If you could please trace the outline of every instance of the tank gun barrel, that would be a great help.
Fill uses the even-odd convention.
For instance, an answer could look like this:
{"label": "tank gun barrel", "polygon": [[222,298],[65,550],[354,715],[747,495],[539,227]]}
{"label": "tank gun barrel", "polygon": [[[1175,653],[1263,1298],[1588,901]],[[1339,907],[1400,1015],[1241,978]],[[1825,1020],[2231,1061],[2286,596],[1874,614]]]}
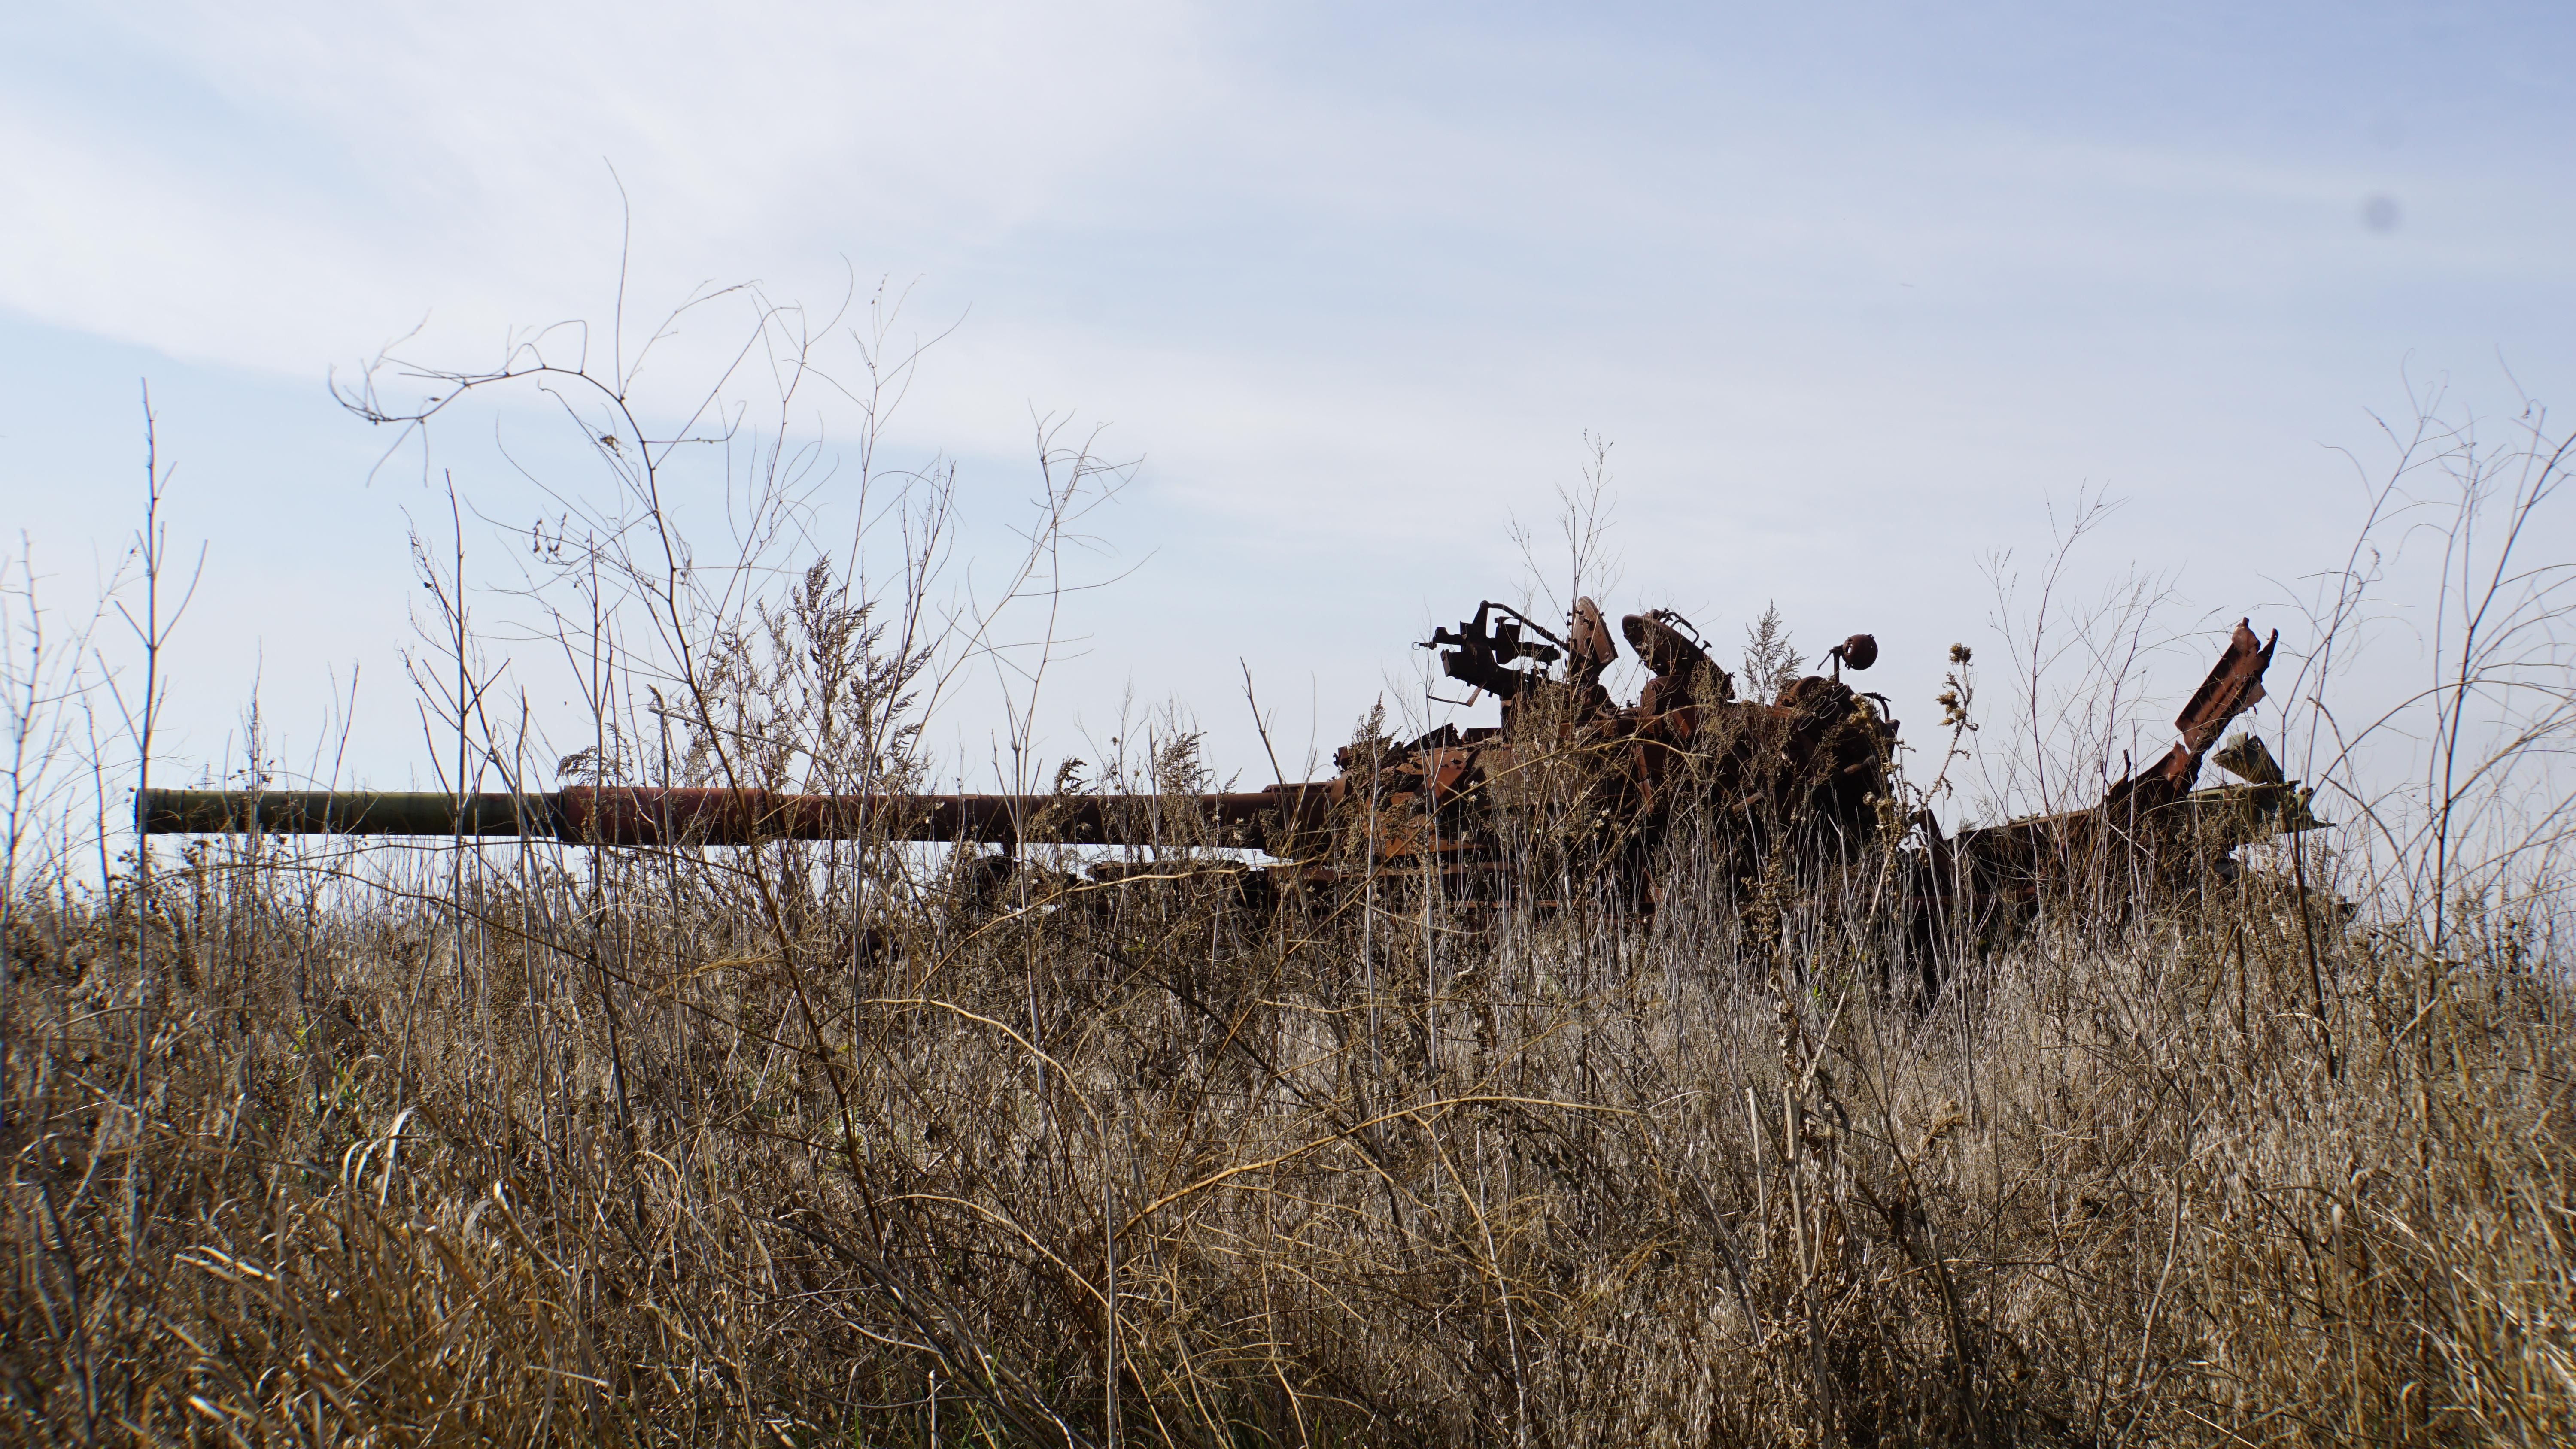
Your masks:
{"label": "tank gun barrel", "polygon": [[572,844],[644,845],[681,844],[743,845],[776,840],[848,839],[868,835],[919,842],[1143,844],[1184,832],[1190,820],[1215,826],[1223,844],[1258,845],[1261,826],[1295,831],[1322,823],[1329,807],[1326,785],[1280,785],[1256,792],[1197,795],[815,795],[715,788],[571,787],[551,794],[260,790],[144,790],[135,799],[139,834],[289,834],[540,837]]}

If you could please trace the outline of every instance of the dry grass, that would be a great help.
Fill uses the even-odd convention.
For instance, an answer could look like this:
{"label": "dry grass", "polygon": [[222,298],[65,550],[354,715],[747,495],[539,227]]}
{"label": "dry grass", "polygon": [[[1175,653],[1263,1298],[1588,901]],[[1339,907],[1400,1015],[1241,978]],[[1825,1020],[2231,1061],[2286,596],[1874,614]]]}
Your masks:
{"label": "dry grass", "polygon": [[[594,882],[545,851],[484,857],[455,911],[444,867],[333,879],[343,858],[199,849],[150,901],[21,900],[14,918],[1,1410],[12,1442],[1714,1443],[2561,1442],[2576,1429],[2567,1055],[2558,980],[2509,930],[2446,962],[2358,931],[2318,942],[2331,1008],[2320,1022],[2287,890],[2260,876],[2116,934],[2042,931],[1923,1010],[1882,980],[1866,913],[1811,891],[1767,948],[1707,882],[1644,928],[1581,910],[1471,938],[1386,899],[1365,970],[1350,914],[1243,915],[1184,880],[983,913],[931,892],[859,941],[822,910],[775,930],[732,855],[611,858]],[[167,995],[140,1002],[135,962],[147,956]]]}

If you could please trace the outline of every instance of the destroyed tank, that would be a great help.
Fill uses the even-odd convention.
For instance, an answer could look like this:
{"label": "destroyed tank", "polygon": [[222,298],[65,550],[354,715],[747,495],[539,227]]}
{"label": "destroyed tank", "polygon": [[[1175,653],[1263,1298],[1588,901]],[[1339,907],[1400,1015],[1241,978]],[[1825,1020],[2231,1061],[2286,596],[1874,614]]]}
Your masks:
{"label": "destroyed tank", "polygon": [[[1371,730],[1336,753],[1332,778],[1199,795],[811,795],[735,789],[574,786],[548,794],[143,790],[136,799],[138,832],[537,837],[596,847],[728,846],[858,837],[1003,847],[996,874],[1021,844],[1225,847],[1268,854],[1264,865],[1231,860],[1213,869],[1259,903],[1377,884],[1430,887],[1462,905],[1555,907],[1581,895],[1647,914],[1662,896],[1658,875],[1686,852],[1693,867],[1745,882],[1787,861],[1801,880],[1858,861],[1894,864],[1916,953],[1929,963],[2036,911],[2053,888],[2084,880],[2168,882],[2227,872],[2237,845],[2318,824],[2259,741],[2245,736],[2217,755],[2245,784],[2196,789],[2202,765],[2228,724],[2258,701],[2274,647],[2240,621],[2217,665],[2177,718],[2180,737],[2159,761],[2116,782],[2089,808],[1945,834],[1929,811],[1902,809],[1894,769],[1899,727],[1882,696],[1856,691],[1843,677],[1876,661],[1874,636],[1855,633],[1826,654],[1827,672],[1786,681],[1772,700],[1745,699],[1686,619],[1663,609],[1624,616],[1615,635],[1593,600],[1577,600],[1561,635],[1494,601],[1428,640],[1447,679],[1500,701],[1500,724],[1390,739]],[[1650,676],[1634,702],[1619,705],[1602,683],[1623,638]],[[1089,868],[1099,882],[1166,868],[1112,860]]]}

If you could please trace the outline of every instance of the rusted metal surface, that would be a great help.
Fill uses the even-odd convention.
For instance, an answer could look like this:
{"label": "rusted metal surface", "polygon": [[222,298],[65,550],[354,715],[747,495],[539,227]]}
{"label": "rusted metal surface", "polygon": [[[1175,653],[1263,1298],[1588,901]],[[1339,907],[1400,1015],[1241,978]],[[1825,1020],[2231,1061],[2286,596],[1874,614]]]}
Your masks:
{"label": "rusted metal surface", "polygon": [[[1859,632],[1828,651],[1829,672],[1787,680],[1773,701],[1744,699],[1689,620],[1664,609],[1624,615],[1615,632],[1590,598],[1576,601],[1558,633],[1510,606],[1484,601],[1472,617],[1425,640],[1449,679],[1500,701],[1500,725],[1358,741],[1336,753],[1334,777],[1250,792],[1195,795],[801,795],[748,790],[578,786],[539,796],[149,790],[136,800],[139,831],[539,837],[591,847],[729,846],[856,837],[1011,848],[1024,843],[1259,849],[1273,863],[1236,869],[1269,896],[1375,880],[1418,880],[1464,901],[1546,901],[1575,889],[1651,912],[1663,893],[1657,877],[1681,862],[1723,881],[1744,882],[1788,863],[1805,877],[1855,866],[1896,871],[1920,956],[2030,914],[2049,893],[2223,874],[2237,845],[2316,827],[2304,793],[2251,735],[2238,738],[2216,757],[2246,783],[2197,789],[2202,762],[2230,724],[2258,702],[2279,635],[2259,640],[2245,620],[2176,719],[2177,739],[2163,757],[2120,778],[2092,806],[1944,835],[1929,813],[1896,810],[1898,725],[1881,697],[1856,691],[1842,677],[1876,662],[1878,641]],[[1648,676],[1634,702],[1619,704],[1604,685],[1624,641]],[[1133,866],[1102,862],[1093,873],[1111,879]]]}
{"label": "rusted metal surface", "polygon": [[[1364,862],[1346,839],[1313,840],[1305,856],[1336,880],[1354,870],[1423,871],[1436,859],[1452,892],[1488,898],[1562,891],[1568,875],[1648,911],[1661,895],[1656,876],[1676,825],[1696,821],[1709,850],[1749,861],[1782,846],[1853,853],[1882,834],[1878,803],[1889,797],[1896,725],[1879,702],[1823,675],[1791,681],[1776,702],[1743,700],[1687,619],[1664,609],[1625,615],[1618,631],[1650,676],[1633,704],[1616,703],[1601,681],[1619,651],[1594,600],[1578,599],[1561,638],[1520,612],[1488,601],[1455,628],[1441,628],[1421,647],[1438,649],[1444,675],[1501,700],[1500,726],[1461,730],[1449,725],[1414,740],[1356,745],[1337,754],[1333,801],[1368,800]],[[1859,669],[1875,658],[1875,644],[1837,656]]]}
{"label": "rusted metal surface", "polygon": [[1589,598],[1578,599],[1570,620],[1569,667],[1571,681],[1579,687],[1597,685],[1603,673],[1616,661],[1618,649],[1600,610]]}
{"label": "rusted metal surface", "polygon": [[[1563,641],[1511,607],[1483,601],[1471,620],[1462,622],[1458,630],[1435,629],[1433,639],[1417,647],[1445,647],[1441,657],[1445,674],[1475,689],[1498,696],[1508,706],[1526,686],[1546,680],[1543,668],[1564,656]],[[1523,639],[1524,629],[1549,642],[1540,645]],[[1525,661],[1542,667],[1537,670],[1519,670],[1510,666]]]}
{"label": "rusted metal surface", "polygon": [[2212,760],[2226,770],[2255,785],[2276,785],[2285,782],[2284,773],[2260,738],[2249,734],[2243,734],[2212,756]]}
{"label": "rusted metal surface", "polygon": [[732,790],[575,787],[553,795],[556,838],[569,842],[626,845],[706,844],[734,845],[776,840],[846,839],[869,835],[905,841],[1013,844],[1028,840],[1075,844],[1141,843],[1162,838],[1251,846],[1260,843],[1259,827],[1294,822],[1323,810],[1321,794],[1290,787],[1254,792],[1177,797],[1146,795],[811,795]]}
{"label": "rusted metal surface", "polygon": [[2052,893],[2077,906],[2117,912],[2146,892],[2226,878],[2236,873],[2233,851],[2246,844],[2323,827],[2308,809],[2309,793],[2285,775],[2259,738],[2244,734],[2219,753],[2216,762],[2246,782],[2197,788],[2203,760],[2228,726],[2265,697],[2262,681],[2278,643],[2278,631],[2261,641],[2242,619],[2214,667],[2174,720],[2179,737],[2160,759],[2113,782],[2096,805],[1974,828],[1946,838],[1928,812],[1917,815],[1911,891],[1919,956],[1928,961],[1942,954],[1941,936],[1951,951],[2037,912]]}
{"label": "rusted metal surface", "polygon": [[1850,636],[1827,653],[1839,666],[1846,665],[1855,670],[1868,670],[1878,657],[1878,646],[1873,636],[1864,632]]}
{"label": "rusted metal surface", "polygon": [[2229,644],[2216,666],[2175,719],[2184,746],[2196,753],[2205,751],[2217,741],[2229,723],[2266,697],[2262,681],[2278,643],[2278,630],[2258,646],[2248,618],[2235,625]]}
{"label": "rusted metal surface", "polygon": [[241,833],[550,838],[570,845],[730,845],[875,836],[906,841],[1010,844],[1025,840],[1071,843],[1136,843],[1165,838],[1215,844],[1258,845],[1265,828],[1319,821],[1327,805],[1322,787],[1287,786],[1256,792],[1196,796],[812,795],[704,788],[574,787],[550,794],[497,794],[148,790],[137,795],[137,828],[142,833]]}
{"label": "rusted metal surface", "polygon": [[440,792],[215,791],[154,789],[138,792],[136,804],[137,833],[232,833],[509,836],[553,834],[553,816],[547,796],[482,793],[460,797]]}

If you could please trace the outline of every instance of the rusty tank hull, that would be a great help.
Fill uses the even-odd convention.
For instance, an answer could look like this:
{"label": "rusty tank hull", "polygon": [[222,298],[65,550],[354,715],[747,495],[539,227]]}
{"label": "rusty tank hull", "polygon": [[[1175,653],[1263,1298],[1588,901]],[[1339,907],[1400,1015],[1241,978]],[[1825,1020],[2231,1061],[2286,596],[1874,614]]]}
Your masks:
{"label": "rusty tank hull", "polygon": [[[1614,631],[1592,600],[1579,599],[1560,633],[1492,601],[1427,641],[1448,680],[1500,701],[1500,725],[1463,729],[1449,724],[1412,739],[1361,738],[1336,753],[1334,777],[1247,792],[1194,795],[820,795],[732,789],[577,786],[543,794],[152,790],[137,794],[138,832],[513,837],[604,847],[734,846],[849,838],[988,845],[1212,846],[1264,851],[1277,863],[1231,872],[1260,883],[1260,899],[1368,880],[1418,880],[1460,900],[1558,905],[1569,887],[1647,914],[1662,895],[1658,877],[1686,849],[1702,874],[1747,881],[1787,861],[1802,870],[1865,862],[1895,867],[1915,952],[1926,964],[2033,912],[2055,889],[2107,882],[2150,886],[2226,873],[2238,845],[2320,825],[2257,739],[2241,736],[2215,757],[2244,783],[2201,788],[2198,776],[2228,725],[2264,698],[2263,677],[2277,645],[2240,621],[2213,670],[2176,719],[2178,737],[2162,758],[2112,784],[2092,806],[1945,834],[1928,810],[1907,810],[1895,763],[1899,726],[1883,697],[1858,691],[1843,678],[1877,659],[1875,638],[1857,633],[1827,652],[1829,672],[1785,681],[1770,699],[1744,699],[1687,620],[1663,610],[1625,616]],[[1617,703],[1601,682],[1624,640],[1650,676],[1633,702]],[[1101,862],[1094,877],[1112,879],[1133,867]]]}

